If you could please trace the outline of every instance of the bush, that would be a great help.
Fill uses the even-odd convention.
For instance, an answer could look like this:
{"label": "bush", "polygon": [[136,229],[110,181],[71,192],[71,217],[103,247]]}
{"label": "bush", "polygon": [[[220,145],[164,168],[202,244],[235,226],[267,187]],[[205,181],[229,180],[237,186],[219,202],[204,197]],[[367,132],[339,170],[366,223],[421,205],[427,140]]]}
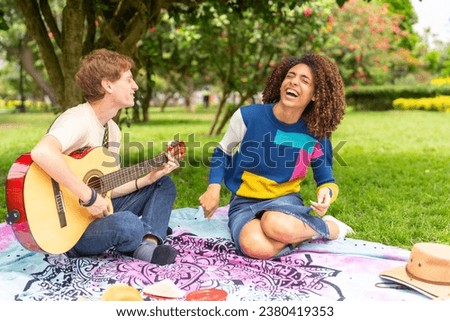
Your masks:
{"label": "bush", "polygon": [[435,97],[441,95],[450,95],[450,85],[445,85],[439,86],[427,84],[419,84],[421,85],[405,86],[388,85],[380,86],[368,86],[353,88],[346,88],[346,98],[348,103],[354,106],[355,110],[388,110],[393,109],[393,101],[400,98],[410,98],[414,99]]}
{"label": "bush", "polygon": [[394,100],[393,105],[393,109],[404,110],[416,110],[435,111],[450,112],[450,96],[436,96],[438,97],[428,98],[411,99],[401,98]]}
{"label": "bush", "polygon": [[[49,102],[29,100],[25,100],[24,104],[25,106],[25,111],[30,112],[50,112],[54,111],[54,107]],[[17,111],[19,107],[22,103],[21,100],[6,100],[0,99],[0,109],[3,109],[8,111],[13,112]]]}
{"label": "bush", "polygon": [[446,86],[450,85],[450,77],[446,77],[448,78],[436,78],[431,80],[431,84],[438,86]]}

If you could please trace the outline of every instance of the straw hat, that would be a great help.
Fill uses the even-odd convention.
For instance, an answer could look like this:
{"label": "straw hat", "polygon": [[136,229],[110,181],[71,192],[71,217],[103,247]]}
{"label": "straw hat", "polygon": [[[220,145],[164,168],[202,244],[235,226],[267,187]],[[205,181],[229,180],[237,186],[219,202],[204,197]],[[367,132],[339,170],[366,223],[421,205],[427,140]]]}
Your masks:
{"label": "straw hat", "polygon": [[443,300],[450,299],[450,246],[448,245],[433,243],[416,243],[413,247],[410,254],[410,261],[404,266],[389,269],[379,274],[381,278],[390,280],[396,282],[413,289],[433,299]]}

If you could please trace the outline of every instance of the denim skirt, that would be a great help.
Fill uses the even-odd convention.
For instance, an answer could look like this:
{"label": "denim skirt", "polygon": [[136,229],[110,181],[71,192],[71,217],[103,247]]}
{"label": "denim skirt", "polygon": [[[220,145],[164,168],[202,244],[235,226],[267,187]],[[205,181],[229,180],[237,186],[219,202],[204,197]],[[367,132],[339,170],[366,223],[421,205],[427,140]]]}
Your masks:
{"label": "denim skirt", "polygon": [[[243,255],[239,242],[240,234],[245,224],[256,218],[260,218],[263,212],[270,210],[282,212],[295,217],[317,231],[320,236],[329,237],[329,230],[327,224],[319,217],[311,214],[312,210],[310,206],[304,206],[302,198],[296,193],[286,195],[271,199],[255,199],[236,196],[232,195],[228,212],[229,220],[228,224],[231,233],[232,239],[239,253]],[[278,255],[285,255],[294,248],[288,247]]]}

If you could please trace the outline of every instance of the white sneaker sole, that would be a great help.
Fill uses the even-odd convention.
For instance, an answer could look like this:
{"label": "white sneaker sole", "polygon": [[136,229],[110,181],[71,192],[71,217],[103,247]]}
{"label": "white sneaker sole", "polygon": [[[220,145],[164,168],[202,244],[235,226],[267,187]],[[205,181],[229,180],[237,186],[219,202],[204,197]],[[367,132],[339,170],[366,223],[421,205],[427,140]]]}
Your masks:
{"label": "white sneaker sole", "polygon": [[355,233],[354,232],[354,230],[349,226],[341,221],[330,215],[327,215],[322,218],[325,221],[329,221],[333,222],[338,226],[339,232],[337,240],[338,239],[342,239],[346,237],[346,235]]}

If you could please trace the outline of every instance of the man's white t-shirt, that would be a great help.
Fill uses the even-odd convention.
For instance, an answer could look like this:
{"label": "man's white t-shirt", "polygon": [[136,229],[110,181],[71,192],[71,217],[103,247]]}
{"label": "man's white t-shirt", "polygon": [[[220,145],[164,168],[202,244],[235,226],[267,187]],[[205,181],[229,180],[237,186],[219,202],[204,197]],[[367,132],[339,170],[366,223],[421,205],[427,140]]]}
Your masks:
{"label": "man's white t-shirt", "polygon": [[[57,118],[51,126],[47,134],[56,138],[60,143],[64,154],[68,155],[74,151],[87,146],[94,147],[102,146],[105,132],[105,128],[99,121],[95,113],[90,104],[87,102],[68,109]],[[120,143],[121,134],[118,126],[113,120],[109,120],[107,124],[108,128],[109,143],[108,150],[114,155],[117,160],[119,159]]]}

